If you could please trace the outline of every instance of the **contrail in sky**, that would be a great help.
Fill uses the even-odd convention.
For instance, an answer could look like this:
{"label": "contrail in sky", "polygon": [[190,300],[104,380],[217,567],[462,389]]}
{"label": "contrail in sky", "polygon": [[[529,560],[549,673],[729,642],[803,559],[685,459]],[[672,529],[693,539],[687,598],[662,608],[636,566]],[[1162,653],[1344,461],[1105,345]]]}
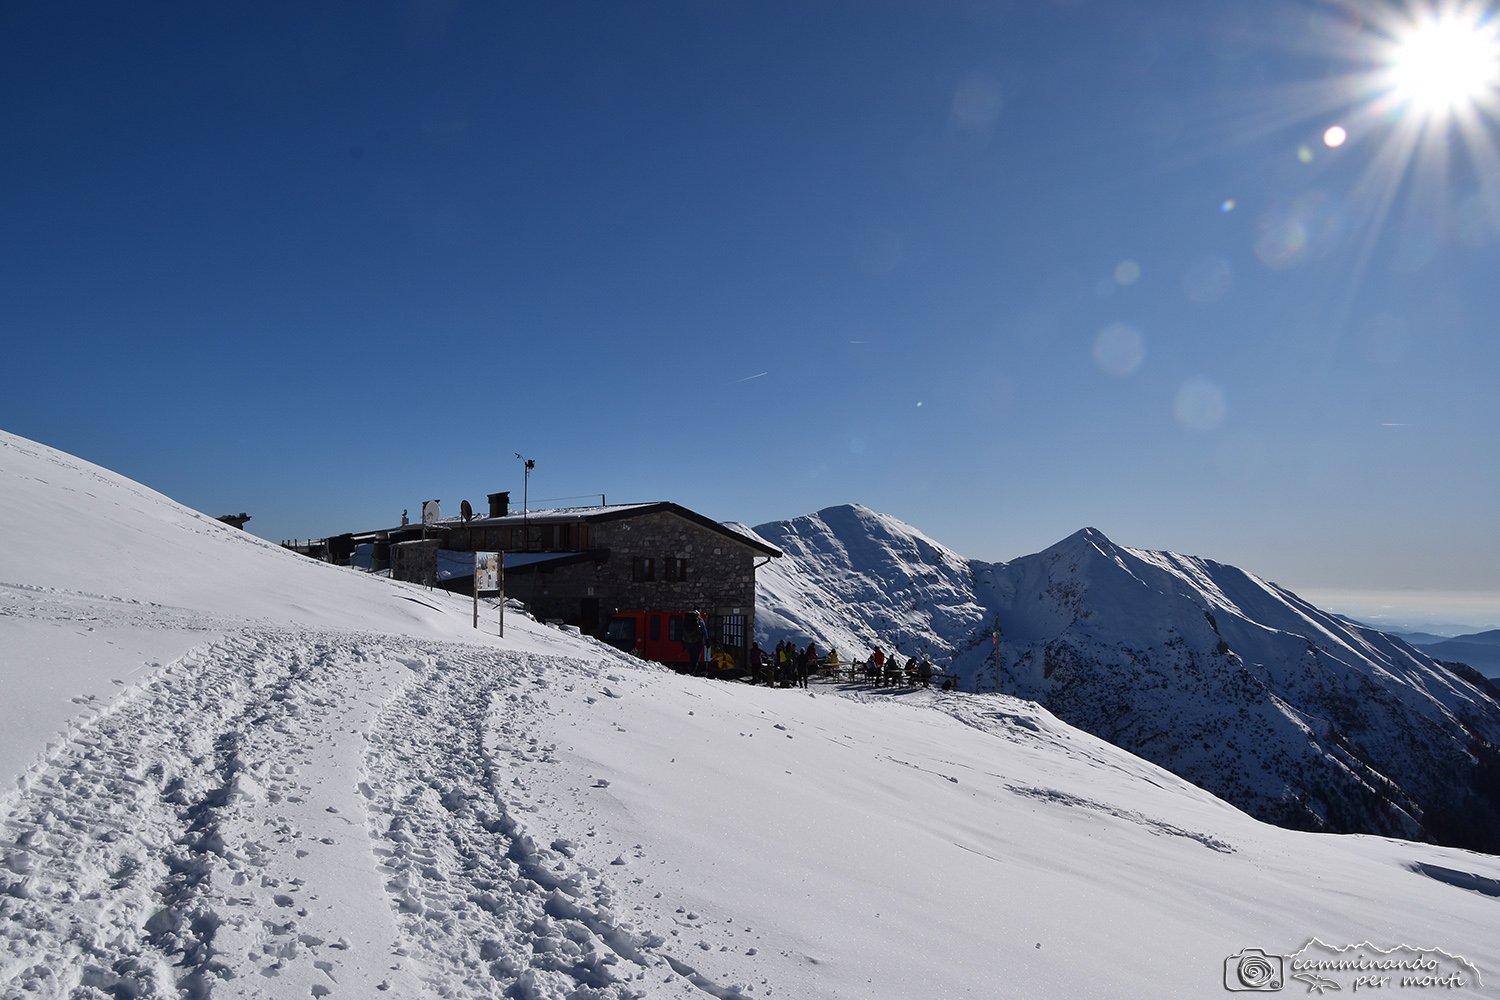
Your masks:
{"label": "contrail in sky", "polygon": [[742,383],[765,376],[769,373],[765,371],[739,379],[734,384]]}

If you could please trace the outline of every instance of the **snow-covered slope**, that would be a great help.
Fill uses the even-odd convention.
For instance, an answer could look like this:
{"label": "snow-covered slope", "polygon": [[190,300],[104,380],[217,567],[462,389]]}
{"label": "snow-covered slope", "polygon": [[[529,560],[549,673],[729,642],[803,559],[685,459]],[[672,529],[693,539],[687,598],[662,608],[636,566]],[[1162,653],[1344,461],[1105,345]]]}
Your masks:
{"label": "snow-covered slope", "polygon": [[0,776],[17,774],[84,703],[103,703],[128,684],[222,632],[252,624],[366,630],[436,638],[471,637],[470,605],[427,589],[402,585],[307,559],[185,507],[140,484],[40,444],[0,431],[0,613],[7,626],[4,726],[0,728]]}
{"label": "snow-covered slope", "polygon": [[[895,519],[857,507],[841,507],[755,529],[789,554],[760,579],[763,603],[777,612],[760,620],[769,642],[787,633],[849,643],[862,655],[878,640],[907,654],[930,652],[982,690],[995,690],[997,665],[1001,690],[1038,701],[1072,724],[1148,758],[1262,818],[1294,828],[1407,836],[1500,851],[1500,707],[1477,679],[1451,670],[1403,641],[1323,612],[1289,592],[1232,566],[1172,553],[1118,547],[1096,529],[1084,529],[1040,553],[1003,564],[967,562]],[[998,664],[992,637],[996,615],[1003,631]]]}
{"label": "snow-covered slope", "polygon": [[856,504],[830,508],[798,519],[761,525],[753,531],[785,554],[757,571],[757,631],[764,636],[795,639],[801,646],[814,639],[824,648],[839,649],[842,656],[867,654],[878,643],[896,644],[907,653],[948,648],[954,636],[969,636],[987,619],[976,592],[974,571],[968,561],[899,520]]}
{"label": "snow-covered slope", "polygon": [[[0,998],[510,998],[1039,997],[1218,995],[1246,948],[1288,955],[1313,938],[1369,952],[1419,946],[1477,996],[1500,981],[1500,946],[1493,932],[1500,859],[1398,840],[1317,836],[1264,826],[1196,787],[1010,696],[776,691],[678,676],[512,613],[503,639],[471,630],[465,602],[317,566],[207,522],[150,491],[35,444],[0,438],[0,504],[53,541],[17,561],[19,528],[0,538],[0,718],[8,730],[30,711],[64,706],[0,795]],[[73,538],[134,530],[131,573]],[[111,532],[76,523],[95,509],[116,511]],[[214,555],[226,580],[199,575],[203,554]]]}

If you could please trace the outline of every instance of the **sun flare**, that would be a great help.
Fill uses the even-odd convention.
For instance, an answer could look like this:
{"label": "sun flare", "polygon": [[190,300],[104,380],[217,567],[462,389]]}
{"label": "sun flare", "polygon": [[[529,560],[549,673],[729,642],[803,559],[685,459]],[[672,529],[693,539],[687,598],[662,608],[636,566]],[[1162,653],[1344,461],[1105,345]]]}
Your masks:
{"label": "sun flare", "polygon": [[1494,22],[1472,12],[1450,10],[1428,14],[1404,28],[1393,38],[1388,56],[1388,77],[1392,93],[1405,104],[1425,115],[1445,116],[1462,113],[1495,98],[1500,90],[1500,32]]}

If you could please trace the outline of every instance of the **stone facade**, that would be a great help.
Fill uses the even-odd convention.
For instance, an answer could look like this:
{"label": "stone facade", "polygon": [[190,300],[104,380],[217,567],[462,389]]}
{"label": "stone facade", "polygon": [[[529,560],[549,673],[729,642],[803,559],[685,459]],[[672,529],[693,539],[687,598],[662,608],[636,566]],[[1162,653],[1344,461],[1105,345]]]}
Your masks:
{"label": "stone facade", "polygon": [[755,584],[754,565],[766,555],[723,531],[710,529],[667,509],[633,516],[591,520],[589,546],[596,559],[511,575],[507,581],[507,595],[525,601],[538,618],[559,619],[598,635],[615,610],[702,610],[714,616],[744,615],[747,634],[753,634]]}
{"label": "stone facade", "polygon": [[432,587],[436,580],[439,545],[437,538],[424,541],[418,540],[397,543],[390,547],[391,574],[393,579]]}

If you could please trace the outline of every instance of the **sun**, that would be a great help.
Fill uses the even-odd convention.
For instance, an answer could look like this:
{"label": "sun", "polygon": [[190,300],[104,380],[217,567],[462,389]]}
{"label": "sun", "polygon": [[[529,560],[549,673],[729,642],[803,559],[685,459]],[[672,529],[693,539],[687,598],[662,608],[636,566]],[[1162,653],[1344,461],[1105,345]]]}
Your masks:
{"label": "sun", "polygon": [[1472,112],[1475,108],[1494,102],[1500,95],[1500,27],[1476,8],[1450,9],[1426,12],[1393,33],[1386,52],[1387,80],[1391,95],[1403,104],[1425,117],[1445,118]]}

